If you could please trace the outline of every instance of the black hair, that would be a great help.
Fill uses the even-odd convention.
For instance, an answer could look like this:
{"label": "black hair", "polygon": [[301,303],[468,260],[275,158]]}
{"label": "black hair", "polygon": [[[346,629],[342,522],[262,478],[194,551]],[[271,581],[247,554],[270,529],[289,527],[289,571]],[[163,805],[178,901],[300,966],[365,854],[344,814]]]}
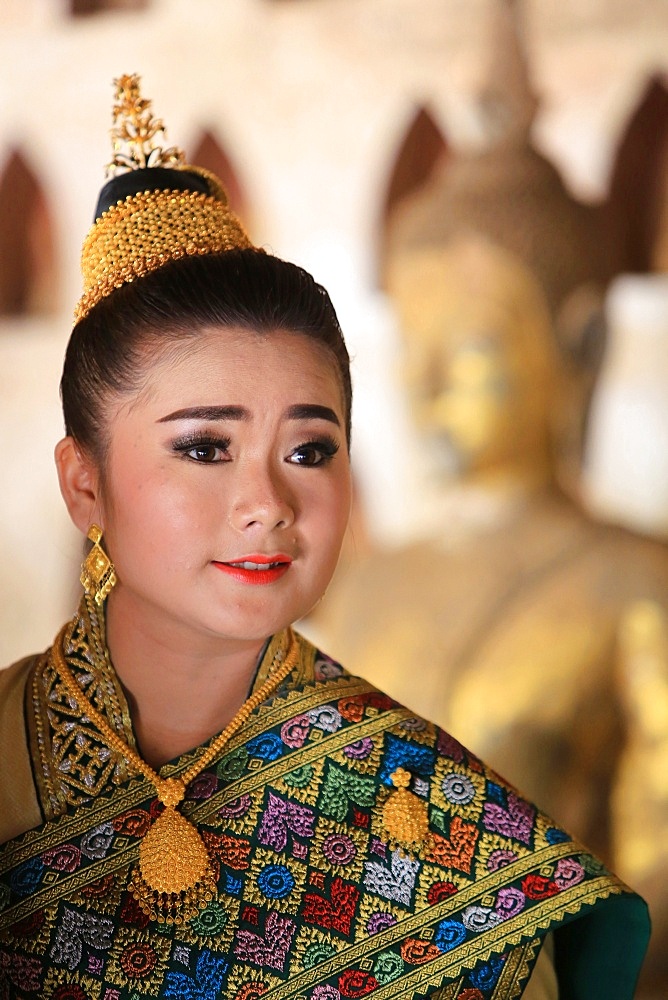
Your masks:
{"label": "black hair", "polygon": [[279,330],[304,334],[330,351],[341,383],[346,419],[346,435],[349,442],[352,393],[348,354],[338,320],[328,293],[302,268],[260,251],[241,249],[218,254],[185,256],[118,288],[100,301],[74,328],[67,348],[61,382],[61,396],[66,430],[84,450],[102,464],[106,452],[105,403],[111,394],[125,394],[138,390],[145,375],[145,347],[196,336],[203,327],[236,327],[266,334]]}

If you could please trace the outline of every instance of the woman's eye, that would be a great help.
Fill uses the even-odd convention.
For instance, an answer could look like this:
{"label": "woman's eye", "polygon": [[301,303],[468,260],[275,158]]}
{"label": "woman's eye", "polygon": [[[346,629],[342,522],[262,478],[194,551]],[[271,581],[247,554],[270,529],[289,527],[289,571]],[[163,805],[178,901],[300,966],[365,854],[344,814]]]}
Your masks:
{"label": "woman's eye", "polygon": [[193,461],[200,463],[210,464],[229,460],[228,450],[228,443],[225,442],[215,443],[202,442],[180,449],[183,455]]}
{"label": "woman's eye", "polygon": [[333,441],[323,441],[319,442],[310,442],[300,446],[292,451],[287,460],[293,464],[309,466],[316,466],[324,463],[328,461],[335,455],[338,450],[338,444]]}

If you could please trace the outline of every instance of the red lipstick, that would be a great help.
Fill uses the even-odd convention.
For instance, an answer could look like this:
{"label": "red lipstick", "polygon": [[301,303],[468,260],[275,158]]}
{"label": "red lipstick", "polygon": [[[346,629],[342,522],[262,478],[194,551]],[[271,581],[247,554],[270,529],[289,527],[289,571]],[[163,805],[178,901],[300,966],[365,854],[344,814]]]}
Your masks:
{"label": "red lipstick", "polygon": [[292,561],[291,557],[281,553],[269,556],[261,554],[250,554],[228,562],[213,561],[214,566],[240,582],[255,585],[266,585],[277,581],[287,572],[291,565]]}

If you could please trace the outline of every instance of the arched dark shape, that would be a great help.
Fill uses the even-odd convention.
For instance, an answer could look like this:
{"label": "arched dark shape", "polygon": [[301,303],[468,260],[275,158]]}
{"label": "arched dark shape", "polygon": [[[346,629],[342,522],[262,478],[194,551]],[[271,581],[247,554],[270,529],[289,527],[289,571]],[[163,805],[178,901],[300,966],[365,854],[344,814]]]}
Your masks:
{"label": "arched dark shape", "polygon": [[389,231],[394,214],[398,206],[414,193],[424,186],[447,158],[448,146],[444,136],[427,108],[419,107],[413,117],[398,148],[390,173],[384,200],[381,209],[379,247],[378,251],[379,263],[378,272],[381,285],[385,285],[384,276],[388,245]]}
{"label": "arched dark shape", "polygon": [[0,315],[11,316],[52,312],[56,305],[56,274],[54,238],[46,198],[34,173],[19,150],[14,150],[10,155],[0,179]]}
{"label": "arched dark shape", "polygon": [[[620,270],[643,273],[653,269],[654,252],[659,236],[662,203],[668,198],[668,90],[664,78],[657,76],[651,79],[635,111],[631,117],[618,147],[607,206],[620,255]],[[664,216],[663,225],[668,223]]]}
{"label": "arched dark shape", "polygon": [[388,218],[398,203],[424,184],[429,178],[438,164],[445,159],[447,152],[447,144],[444,137],[434,119],[426,108],[421,107],[416,112],[406,132],[397,154],[390,176],[384,207],[384,218]]}
{"label": "arched dark shape", "polygon": [[193,150],[188,156],[188,161],[211,171],[221,180],[228,195],[230,206],[242,221],[246,221],[249,214],[243,189],[240,181],[231,160],[211,130],[205,129]]}
{"label": "arched dark shape", "polygon": [[69,0],[70,16],[83,16],[108,11],[117,11],[140,10],[146,9],[149,5],[150,0]]}

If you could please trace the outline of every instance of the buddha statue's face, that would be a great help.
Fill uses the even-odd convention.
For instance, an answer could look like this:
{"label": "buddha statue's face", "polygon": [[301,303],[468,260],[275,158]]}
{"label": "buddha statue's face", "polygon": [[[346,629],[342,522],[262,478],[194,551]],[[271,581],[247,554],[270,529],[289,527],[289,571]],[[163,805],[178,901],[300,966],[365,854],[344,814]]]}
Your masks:
{"label": "buddha statue's face", "polygon": [[462,473],[544,463],[547,446],[547,428],[550,381],[549,337],[543,313],[536,314],[517,295],[517,289],[497,281],[492,287],[481,281],[475,288],[453,270],[448,271],[443,257],[405,268],[397,283],[397,297],[404,328],[407,360],[405,371],[415,421],[428,447],[443,460],[443,468],[454,466]]}
{"label": "buddha statue's face", "polygon": [[409,348],[408,380],[415,421],[424,438],[436,453],[440,450],[449,452],[451,459],[461,471],[476,469],[511,459],[524,417],[529,417],[526,380],[517,362],[499,340],[497,331],[485,331],[474,328],[449,341],[446,337],[437,344],[412,343]]}

